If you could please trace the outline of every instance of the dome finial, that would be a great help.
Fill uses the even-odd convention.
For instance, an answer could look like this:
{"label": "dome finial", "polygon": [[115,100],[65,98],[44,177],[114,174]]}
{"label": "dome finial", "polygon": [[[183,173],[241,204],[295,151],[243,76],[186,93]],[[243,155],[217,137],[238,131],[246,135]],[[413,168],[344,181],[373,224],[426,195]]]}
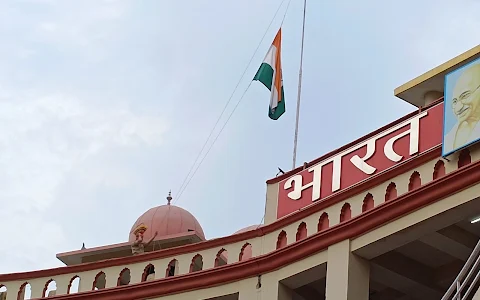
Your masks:
{"label": "dome finial", "polygon": [[167,205],[170,205],[171,200],[173,199],[171,195],[171,190],[170,190],[167,197],[166,198],[168,202]]}

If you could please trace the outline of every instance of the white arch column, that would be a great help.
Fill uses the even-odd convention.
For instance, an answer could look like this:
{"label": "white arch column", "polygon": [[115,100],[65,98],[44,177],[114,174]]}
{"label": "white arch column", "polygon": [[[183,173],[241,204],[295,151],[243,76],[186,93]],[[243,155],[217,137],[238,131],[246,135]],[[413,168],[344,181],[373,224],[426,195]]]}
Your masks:
{"label": "white arch column", "polygon": [[6,299],[9,300],[17,300],[18,294],[19,291],[21,286],[24,283],[20,282],[13,282],[15,283],[7,284],[5,286],[7,290],[7,295]]}
{"label": "white arch column", "polygon": [[350,240],[346,240],[329,247],[328,250],[327,273],[326,282],[326,300],[369,300],[369,289],[370,269],[369,262],[351,253],[350,248]]}
{"label": "white arch column", "polygon": [[58,279],[55,279],[56,287],[56,295],[64,295],[68,293],[68,287],[70,283],[70,278],[69,278],[66,276],[59,276]]}
{"label": "white arch column", "polygon": [[44,298],[43,297],[43,291],[45,287],[45,283],[43,280],[35,279],[30,281],[29,281],[31,289],[31,294],[30,299]]}

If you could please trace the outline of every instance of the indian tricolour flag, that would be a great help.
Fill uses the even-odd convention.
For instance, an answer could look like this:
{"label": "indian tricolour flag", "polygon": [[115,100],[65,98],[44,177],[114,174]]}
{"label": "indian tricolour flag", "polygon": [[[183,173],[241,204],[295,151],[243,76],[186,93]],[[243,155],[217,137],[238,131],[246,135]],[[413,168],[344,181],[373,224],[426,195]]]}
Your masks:
{"label": "indian tricolour flag", "polygon": [[274,120],[277,120],[285,111],[285,104],[283,84],[281,64],[281,28],[280,28],[264,60],[256,74],[253,80],[257,80],[264,84],[271,92],[271,95],[269,109],[269,117]]}

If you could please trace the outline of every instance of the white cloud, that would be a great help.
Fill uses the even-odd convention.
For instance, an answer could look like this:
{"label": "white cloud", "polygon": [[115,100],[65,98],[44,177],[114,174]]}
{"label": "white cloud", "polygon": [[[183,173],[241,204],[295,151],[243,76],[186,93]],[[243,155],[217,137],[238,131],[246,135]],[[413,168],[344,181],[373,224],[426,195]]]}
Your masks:
{"label": "white cloud", "polygon": [[[52,201],[52,194],[65,173],[88,157],[96,154],[106,148],[146,146],[159,146],[162,142],[162,137],[167,129],[166,120],[160,117],[145,115],[136,115],[124,108],[115,106],[103,108],[87,105],[75,97],[58,94],[43,96],[39,95],[30,100],[18,95],[10,95],[8,99],[0,95],[0,165],[4,166],[5,176],[13,183],[5,187],[4,196],[20,199],[24,199],[30,203],[34,202],[38,208],[48,207]],[[28,183],[29,188],[21,186]]]}
{"label": "white cloud", "polygon": [[15,272],[32,270],[33,265],[35,269],[48,268],[62,265],[52,254],[57,252],[55,251],[67,242],[66,236],[60,225],[54,223],[50,221],[37,211],[23,211],[6,210],[2,209],[0,216],[2,220],[2,224],[8,228],[3,234],[4,243],[0,249],[0,254],[2,265],[1,273],[8,272]]}
{"label": "white cloud", "polygon": [[[210,2],[206,5],[193,0],[189,12],[183,4],[167,4],[163,1],[137,1],[93,0],[71,1],[39,0],[11,1],[0,1],[0,144],[0,219],[15,231],[0,243],[0,272],[27,270],[59,265],[54,256],[57,252],[79,249],[82,241],[88,242],[86,247],[124,241],[132,223],[148,206],[162,204],[168,188],[181,183],[202,144],[269,21],[264,16],[273,14],[272,9],[280,1]],[[265,90],[259,88],[260,93],[250,92],[185,194],[180,205],[190,203],[210,226],[218,232],[206,232],[209,236],[230,231],[260,220],[264,209],[252,213],[253,205],[263,206],[264,178],[276,172],[267,169],[288,157],[290,141],[284,137],[292,128],[287,119],[275,124],[279,142],[285,141],[286,154],[276,150],[275,159],[264,150],[270,147],[281,150],[282,144],[253,147],[265,143],[266,128],[273,125],[262,119],[251,120],[264,105]],[[316,49],[305,62],[305,71],[314,69],[310,86],[305,85],[305,102],[315,124],[303,126],[303,149],[313,149],[306,159],[318,157],[319,127],[317,112],[326,110],[322,99],[345,99],[359,103],[358,97],[351,97],[352,91],[363,91],[374,82],[379,85],[385,83],[378,75],[381,70],[366,69],[345,88],[322,90],[322,97],[318,97],[318,88],[325,84],[316,76],[332,69],[330,77],[339,76],[339,60],[323,59],[326,48],[348,52],[342,30],[327,40],[323,37],[328,30],[322,15],[312,11],[308,21],[308,49]],[[466,10],[455,3],[445,11],[431,0],[430,10],[410,24],[408,45],[397,51],[411,51],[414,64],[434,65],[464,50],[478,36],[477,3],[470,1]],[[291,100],[294,96],[297,68],[301,5],[292,3],[293,13],[286,18],[285,29],[297,33],[285,36],[285,70],[289,70]],[[205,208],[205,201],[216,207],[243,209],[222,212],[221,218],[230,219],[232,215],[244,215],[221,228],[210,222],[212,211]],[[359,21],[355,31],[384,30],[371,5],[362,12],[370,27]],[[348,20],[331,13],[328,26],[352,27]],[[232,196],[231,191],[238,187],[238,180],[246,180],[251,187],[254,177],[256,190],[240,190]],[[364,63],[382,56],[397,57],[393,46],[391,54],[380,53],[353,59]],[[395,33],[381,33],[373,44],[391,43]],[[352,135],[362,134],[353,126]],[[257,171],[250,168],[261,160]],[[365,39],[363,48],[373,47]],[[209,163],[220,169],[208,170]],[[241,109],[249,113],[239,117]],[[259,62],[264,53],[257,53]],[[250,132],[252,124],[259,127]],[[265,40],[265,50],[271,41]],[[229,176],[219,176],[223,170]],[[332,143],[323,146],[330,150]],[[219,15],[217,9],[227,12]]]}
{"label": "white cloud", "polygon": [[409,29],[410,35],[405,40],[406,42],[410,41],[413,43],[407,43],[405,48],[413,53],[421,64],[432,68],[478,45],[478,36],[480,36],[480,20],[477,16],[477,12],[480,11],[480,1],[464,0],[462,1],[439,1],[433,5],[424,5],[429,8],[422,11],[422,17],[416,26],[405,24]]}
{"label": "white cloud", "polygon": [[[67,231],[65,221],[59,221],[59,215],[78,213],[77,207],[90,203],[95,206],[94,194],[99,185],[111,189],[125,189],[140,181],[137,174],[128,168],[130,161],[121,161],[114,165],[104,158],[129,149],[145,149],[161,147],[168,132],[170,120],[162,113],[146,110],[133,110],[131,101],[138,100],[125,97],[120,92],[112,93],[109,86],[102,86],[101,82],[109,83],[110,78],[123,75],[105,71],[96,73],[95,64],[104,62],[109,55],[107,44],[121,34],[114,29],[126,14],[130,2],[120,1],[82,1],[73,6],[65,1],[32,1],[0,4],[0,17],[5,16],[0,22],[0,38],[6,47],[0,47],[0,64],[3,68],[0,77],[0,200],[1,205],[0,220],[13,231],[4,231],[6,238],[0,240],[0,273],[46,268],[61,265],[54,253],[78,247],[77,232]],[[85,201],[74,196],[62,194],[64,190],[84,192]],[[45,13],[40,15],[35,11],[27,13],[31,5],[40,5]],[[80,87],[79,78],[98,85],[95,87]],[[79,179],[79,187],[69,186],[69,178]],[[90,235],[94,230],[85,224]]]}
{"label": "white cloud", "polygon": [[52,32],[56,31],[58,27],[57,24],[50,22],[44,22],[39,24],[39,29],[48,32]]}
{"label": "white cloud", "polygon": [[[156,147],[162,144],[163,136],[168,128],[167,120],[161,117],[135,114],[124,108],[114,106],[101,109],[87,105],[75,97],[58,94],[29,99],[10,93],[7,99],[0,97],[0,183],[2,208],[0,215],[3,224],[16,229],[8,239],[8,244],[14,244],[19,251],[10,252],[8,246],[0,256],[3,270],[24,270],[58,265],[53,255],[70,243],[61,225],[52,221],[51,213],[60,213],[51,206],[58,203],[58,189],[64,184],[65,176],[76,170],[77,176],[82,179],[83,189],[94,189],[99,183],[114,189],[129,187],[138,180],[125,169],[119,166],[113,169],[100,161],[93,165],[88,160],[102,152],[129,147]],[[80,202],[72,202],[66,213],[75,213],[75,206]]]}

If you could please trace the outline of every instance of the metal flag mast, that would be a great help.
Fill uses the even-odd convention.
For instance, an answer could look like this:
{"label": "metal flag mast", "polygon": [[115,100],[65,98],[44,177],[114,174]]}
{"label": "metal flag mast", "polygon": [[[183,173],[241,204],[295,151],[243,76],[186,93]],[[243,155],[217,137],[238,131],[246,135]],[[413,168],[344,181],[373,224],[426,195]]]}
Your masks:
{"label": "metal flag mast", "polygon": [[298,135],[299,120],[300,106],[301,93],[302,75],[303,60],[304,44],[305,21],[306,15],[306,4],[307,0],[304,0],[303,17],[302,31],[301,44],[301,51],[300,60],[299,75],[298,88],[297,101],[296,112],[295,131],[294,136],[293,159],[293,164],[292,169],[295,169],[296,163],[296,158]]}

